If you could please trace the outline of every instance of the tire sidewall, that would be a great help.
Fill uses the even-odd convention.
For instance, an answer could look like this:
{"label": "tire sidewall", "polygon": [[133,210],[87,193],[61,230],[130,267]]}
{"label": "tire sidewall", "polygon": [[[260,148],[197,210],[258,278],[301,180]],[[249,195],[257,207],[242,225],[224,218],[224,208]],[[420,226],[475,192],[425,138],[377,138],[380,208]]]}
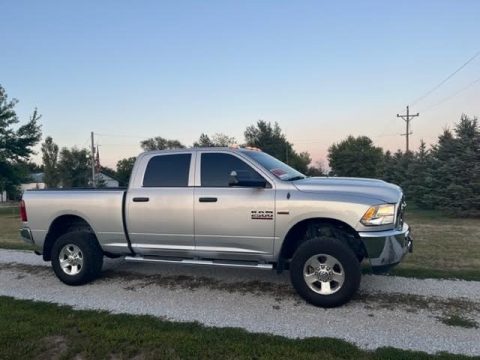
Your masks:
{"label": "tire sidewall", "polygon": [[[52,247],[52,255],[51,259],[52,267],[57,277],[66,284],[71,285],[79,285],[84,284],[93,280],[99,275],[103,262],[103,255],[95,237],[92,233],[85,231],[72,231],[59,237]],[[83,265],[79,273],[74,275],[70,275],[64,272],[60,265],[59,254],[63,247],[70,244],[75,245],[79,247],[83,255]]]}
{"label": "tire sidewall", "polygon": [[[358,289],[361,277],[360,263],[354,253],[349,246],[334,238],[314,238],[307,241],[300,245],[293,257],[290,266],[290,274],[292,283],[297,292],[307,301],[314,305],[324,307],[334,307],[339,306],[348,302]],[[335,293],[328,295],[321,295],[310,289],[304,279],[303,272],[306,261],[316,254],[326,254],[335,257],[341,264],[345,273],[345,279],[341,288]]]}

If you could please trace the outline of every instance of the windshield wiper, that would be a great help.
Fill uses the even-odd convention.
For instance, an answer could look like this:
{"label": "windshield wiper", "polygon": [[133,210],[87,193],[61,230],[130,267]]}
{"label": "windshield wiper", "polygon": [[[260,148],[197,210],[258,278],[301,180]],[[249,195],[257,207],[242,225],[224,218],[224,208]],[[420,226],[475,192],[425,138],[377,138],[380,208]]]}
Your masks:
{"label": "windshield wiper", "polygon": [[296,176],[289,178],[284,181],[292,181],[304,179],[307,177],[304,176]]}

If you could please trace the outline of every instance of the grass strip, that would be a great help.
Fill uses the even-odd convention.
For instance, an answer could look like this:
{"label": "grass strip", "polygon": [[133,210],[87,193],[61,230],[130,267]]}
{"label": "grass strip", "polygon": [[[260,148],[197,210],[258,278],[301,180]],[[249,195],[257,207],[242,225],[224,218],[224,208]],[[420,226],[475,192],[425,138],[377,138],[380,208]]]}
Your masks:
{"label": "grass strip", "polygon": [[330,338],[313,338],[298,340],[271,335],[250,333],[240,329],[230,328],[210,328],[194,323],[177,323],[149,316],[136,316],[93,311],[74,310],[70,307],[41,302],[14,299],[0,296],[0,359],[36,358],[80,358],[93,359],[138,357],[148,359],[160,358],[165,359],[209,359],[213,358],[234,359],[388,359],[396,360],[411,359],[472,359],[467,357],[442,353],[436,355],[390,348],[381,348],[374,351],[366,351],[344,341]]}

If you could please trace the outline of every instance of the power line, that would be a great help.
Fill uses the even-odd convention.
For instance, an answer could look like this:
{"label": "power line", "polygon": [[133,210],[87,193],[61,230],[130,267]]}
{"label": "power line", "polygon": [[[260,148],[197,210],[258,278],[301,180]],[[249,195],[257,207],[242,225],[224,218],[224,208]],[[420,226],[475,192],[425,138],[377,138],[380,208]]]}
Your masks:
{"label": "power line", "polygon": [[455,75],[471,62],[477,57],[480,55],[480,51],[478,51],[463,64],[443,80],[428,91],[418,98],[411,102],[411,106],[416,104],[428,96],[444,84]]}
{"label": "power line", "polygon": [[431,105],[422,111],[423,112],[428,111],[446,102],[455,97],[464,91],[468,89],[474,85],[478,83],[480,83],[480,78],[478,78],[464,87],[447,97],[444,98],[438,102]]}

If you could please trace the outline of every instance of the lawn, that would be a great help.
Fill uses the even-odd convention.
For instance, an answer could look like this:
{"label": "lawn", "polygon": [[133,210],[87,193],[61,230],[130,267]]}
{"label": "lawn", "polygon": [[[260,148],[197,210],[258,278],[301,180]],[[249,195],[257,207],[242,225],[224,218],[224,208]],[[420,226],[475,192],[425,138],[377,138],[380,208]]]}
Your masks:
{"label": "lawn", "polygon": [[[412,226],[414,238],[414,254],[408,254],[404,261],[392,271],[393,275],[410,276],[425,278],[456,278],[480,281],[480,219],[454,218],[443,215],[438,212],[413,210],[407,212],[407,222]],[[0,206],[0,247],[4,248],[25,249],[31,249],[31,247],[23,242],[18,235],[18,229],[21,224],[18,214],[18,209],[14,207],[6,208]]]}
{"label": "lawn", "polygon": [[171,322],[149,316],[115,315],[104,312],[73,310],[69,307],[55,305],[50,303],[16,300],[6,297],[0,297],[0,359],[49,359],[53,358],[64,359],[118,359],[125,358],[152,359],[280,359],[392,359],[472,359],[465,357],[443,354],[433,355],[390,348],[381,348],[373,352],[362,350],[344,341],[327,338],[313,338],[297,340],[272,335],[249,333],[241,329],[225,328],[208,328],[195,323],[179,323]]}
{"label": "lawn", "polygon": [[402,263],[392,272],[397,275],[427,278],[456,278],[480,281],[480,218],[454,218],[446,216],[434,211],[428,211],[412,210],[407,213],[406,221],[411,225],[414,239],[414,249],[413,254],[408,254]]}
{"label": "lawn", "polygon": [[21,226],[21,222],[19,216],[19,211],[18,206],[12,205],[8,206],[0,206],[0,248],[19,249],[32,249],[32,247],[21,240],[19,233],[19,229]]}

